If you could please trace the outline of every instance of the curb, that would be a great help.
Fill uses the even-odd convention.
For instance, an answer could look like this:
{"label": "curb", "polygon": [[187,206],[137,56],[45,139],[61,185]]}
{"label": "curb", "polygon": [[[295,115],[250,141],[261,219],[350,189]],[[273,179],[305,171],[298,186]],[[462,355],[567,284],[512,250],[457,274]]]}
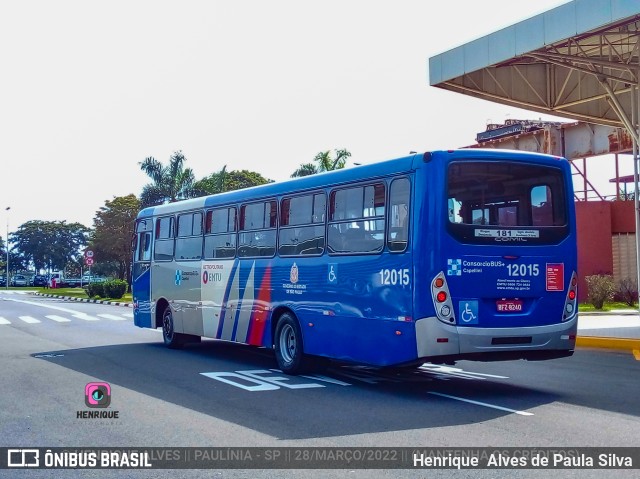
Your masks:
{"label": "curb", "polygon": [[121,302],[117,302],[106,300],[102,300],[81,298],[65,296],[56,295],[52,294],[32,293],[38,296],[57,298],[68,300],[83,302],[100,304],[104,304],[120,306],[127,307],[133,307],[132,303]]}
{"label": "curb", "polygon": [[613,338],[609,337],[579,336],[576,339],[576,347],[613,349],[631,351],[636,350],[640,350],[640,339]]}

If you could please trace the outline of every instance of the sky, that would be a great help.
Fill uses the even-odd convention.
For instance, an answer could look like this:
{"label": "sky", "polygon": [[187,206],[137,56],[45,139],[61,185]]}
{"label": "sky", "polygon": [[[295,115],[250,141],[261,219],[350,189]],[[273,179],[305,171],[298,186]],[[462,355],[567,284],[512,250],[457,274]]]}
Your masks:
{"label": "sky", "polygon": [[489,123],[500,123],[508,119],[560,119],[503,106],[429,86],[428,58],[562,4],[567,0],[457,0],[446,2],[419,0],[257,0],[111,1],[27,0],[16,2],[3,1],[0,11],[0,152],[0,237],[5,237],[5,221],[11,232],[29,220],[78,222],[92,228],[95,213],[115,196],[138,195],[149,180],[138,164],[150,155],[166,165],[172,153],[181,149],[198,180],[222,169],[255,171],[272,180],[285,180],[302,164],[311,162],[318,152],[346,148],[352,155],[348,164],[377,162],[417,151],[457,148],[475,143],[475,136]]}

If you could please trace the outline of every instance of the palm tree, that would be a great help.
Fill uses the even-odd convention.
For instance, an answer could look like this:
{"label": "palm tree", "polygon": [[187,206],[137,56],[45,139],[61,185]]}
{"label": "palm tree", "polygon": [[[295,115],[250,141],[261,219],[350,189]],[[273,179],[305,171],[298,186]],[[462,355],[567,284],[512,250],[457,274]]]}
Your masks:
{"label": "palm tree", "polygon": [[190,168],[184,168],[184,164],[186,159],[181,151],[176,151],[172,155],[167,166],[163,165],[153,157],[147,157],[144,161],[139,163],[141,170],[147,174],[152,180],[152,182],[144,186],[140,198],[141,208],[180,200],[197,196],[194,186],[195,178],[193,172]]}
{"label": "palm tree", "polygon": [[329,150],[323,152],[319,152],[314,158],[315,163],[310,163],[302,164],[290,177],[297,177],[306,176],[322,172],[345,168],[347,159],[352,155],[347,149],[341,149],[339,150],[335,150],[336,157],[332,158]]}
{"label": "palm tree", "polygon": [[291,177],[300,177],[312,175],[318,173],[318,168],[315,164],[311,163],[301,164],[297,170],[295,170]]}

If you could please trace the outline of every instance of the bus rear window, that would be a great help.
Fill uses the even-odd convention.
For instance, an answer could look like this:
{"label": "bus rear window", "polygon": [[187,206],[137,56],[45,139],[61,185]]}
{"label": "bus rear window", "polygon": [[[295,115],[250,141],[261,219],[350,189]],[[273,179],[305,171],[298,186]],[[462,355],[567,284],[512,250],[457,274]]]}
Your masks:
{"label": "bus rear window", "polygon": [[[565,229],[567,225],[566,198],[562,170],[558,168],[517,162],[493,161],[467,161],[453,162],[449,165],[447,179],[447,197],[448,219],[456,236],[466,239],[476,236],[479,242],[484,242],[474,230],[480,227],[517,228],[552,229]],[[535,237],[542,241],[555,241],[564,233],[556,231],[552,234],[531,233],[529,236],[535,241]]]}

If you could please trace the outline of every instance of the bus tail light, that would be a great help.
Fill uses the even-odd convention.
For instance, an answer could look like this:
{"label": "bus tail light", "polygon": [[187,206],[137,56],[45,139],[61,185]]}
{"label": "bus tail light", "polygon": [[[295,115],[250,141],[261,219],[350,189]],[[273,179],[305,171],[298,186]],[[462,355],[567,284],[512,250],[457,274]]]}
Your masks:
{"label": "bus tail light", "polygon": [[453,306],[445,277],[443,272],[441,272],[432,280],[431,287],[431,293],[436,315],[440,321],[442,321],[448,324],[455,324],[455,316],[453,313]]}
{"label": "bus tail light", "polygon": [[577,312],[577,276],[575,270],[572,274],[571,280],[569,284],[569,287],[566,298],[564,308],[562,319],[563,322],[568,320],[574,316]]}

